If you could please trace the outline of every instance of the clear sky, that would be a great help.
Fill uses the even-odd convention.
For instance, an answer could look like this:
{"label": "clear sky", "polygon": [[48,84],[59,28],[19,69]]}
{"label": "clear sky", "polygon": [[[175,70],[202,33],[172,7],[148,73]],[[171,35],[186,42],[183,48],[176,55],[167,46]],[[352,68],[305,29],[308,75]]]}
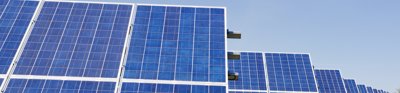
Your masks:
{"label": "clear sky", "polygon": [[375,88],[382,89],[394,92],[396,88],[400,88],[400,6],[400,0],[100,0],[103,1],[131,2],[141,3],[185,5],[214,6],[225,6],[228,10],[228,25],[229,29],[242,32],[242,40],[229,40],[228,45],[228,50],[261,51],[284,52],[294,52],[311,53],[313,63],[316,68],[340,69],[344,78],[355,78],[357,83],[366,84]]}

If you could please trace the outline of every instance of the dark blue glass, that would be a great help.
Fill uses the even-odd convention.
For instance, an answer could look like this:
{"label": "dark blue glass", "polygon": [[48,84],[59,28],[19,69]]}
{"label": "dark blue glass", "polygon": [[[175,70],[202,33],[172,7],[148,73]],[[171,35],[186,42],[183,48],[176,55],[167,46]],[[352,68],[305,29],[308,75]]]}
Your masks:
{"label": "dark blue glass", "polygon": [[359,93],[355,80],[351,79],[344,79],[344,81],[347,93]]}
{"label": "dark blue glass", "polygon": [[357,85],[357,86],[359,93],[368,93],[367,90],[366,86],[364,85]]}
{"label": "dark blue glass", "polygon": [[11,0],[2,0],[0,4],[0,30],[1,28],[0,35],[0,63],[1,61],[0,68],[0,74],[5,74],[8,70],[9,67],[15,55],[27,29],[30,23],[34,13],[39,2],[35,1],[31,1]]}
{"label": "dark blue glass", "polygon": [[117,77],[121,60],[125,38],[127,32],[132,6],[126,5],[94,4],[77,3],[57,2],[45,2],[42,9],[35,26],[28,41],[19,61],[15,69],[14,74],[29,75],[40,75],[63,76],[96,77]]}
{"label": "dark blue glass", "polygon": [[143,83],[130,83],[124,82],[122,85],[121,93],[222,93],[226,92],[226,87],[222,86],[211,86],[193,85],[174,84],[161,84]]}
{"label": "dark blue glass", "polygon": [[315,76],[319,87],[318,88],[320,93],[346,93],[346,89],[342,78],[340,73],[339,70],[315,70]]}
{"label": "dark blue glass", "polygon": [[267,91],[266,80],[264,67],[265,67],[262,55],[262,53],[242,52],[241,53],[241,58],[239,59],[229,59],[228,62],[228,69],[230,72],[234,72],[239,74],[240,76],[239,80],[233,81],[229,81],[229,89],[233,89],[250,90],[258,90]]}

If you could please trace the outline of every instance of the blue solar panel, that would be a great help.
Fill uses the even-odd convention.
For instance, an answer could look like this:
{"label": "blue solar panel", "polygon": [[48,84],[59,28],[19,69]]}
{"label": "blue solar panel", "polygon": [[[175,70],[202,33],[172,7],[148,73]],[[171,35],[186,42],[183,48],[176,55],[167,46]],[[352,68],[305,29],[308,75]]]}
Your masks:
{"label": "blue solar panel", "polygon": [[266,58],[267,68],[269,82],[270,90],[273,91],[288,91],[317,92],[317,91],[313,70],[312,65],[310,61],[310,58],[308,54],[295,54],[275,53],[267,53],[265,54]]}
{"label": "blue solar panel", "polygon": [[344,84],[340,73],[339,70],[315,70],[316,77],[317,81],[319,87],[318,88],[320,93],[346,93],[346,89]]}
{"label": "blue solar panel", "polygon": [[379,93],[377,89],[373,89],[373,93]]}
{"label": "blue solar panel", "polygon": [[123,83],[121,91],[121,93],[225,93],[226,91],[226,87],[224,86],[211,86],[193,85],[185,85],[175,84],[177,85],[169,84],[163,84],[145,83]]}
{"label": "blue solar panel", "polygon": [[374,93],[372,87],[367,87],[367,92],[370,93]]}
{"label": "blue solar panel", "polygon": [[269,93],[267,92],[247,92],[235,91],[229,91],[229,93]]}
{"label": "blue solar panel", "polygon": [[241,59],[229,59],[228,62],[228,70],[231,72],[235,72],[239,74],[239,79],[237,80],[230,80],[229,83],[229,89],[251,90],[262,90],[267,91],[266,79],[265,74],[263,56],[263,55],[264,54],[260,53],[242,52],[240,58]]}
{"label": "blue solar panel", "polygon": [[218,82],[226,82],[226,63],[225,39],[224,8],[202,8],[163,6],[154,6],[138,5],[130,45],[128,57],[126,64],[125,78],[136,79],[170,80],[189,81]]}
{"label": "blue solar panel", "polygon": [[125,40],[126,34],[128,30],[129,22],[132,6],[130,5],[126,5],[83,3],[51,2],[45,2],[27,43],[15,70],[14,74],[25,75],[73,76],[84,77],[117,77]]}
{"label": "blue solar panel", "polygon": [[344,81],[347,93],[359,93],[356,83],[354,79],[344,79]]}
{"label": "blue solar panel", "polygon": [[25,79],[11,79],[5,92],[6,93],[114,93],[115,87],[116,82],[104,82],[84,81],[79,81],[49,80],[26,79]]}
{"label": "blue solar panel", "polygon": [[366,86],[364,85],[357,85],[359,93],[368,93],[367,90]]}
{"label": "blue solar panel", "polygon": [[1,28],[0,35],[0,63],[1,61],[0,68],[0,74],[4,74],[7,72],[10,65],[15,55],[27,29],[29,24],[30,24],[32,18],[38,4],[38,2],[29,1],[15,0],[3,0],[1,1],[0,2],[0,30]]}

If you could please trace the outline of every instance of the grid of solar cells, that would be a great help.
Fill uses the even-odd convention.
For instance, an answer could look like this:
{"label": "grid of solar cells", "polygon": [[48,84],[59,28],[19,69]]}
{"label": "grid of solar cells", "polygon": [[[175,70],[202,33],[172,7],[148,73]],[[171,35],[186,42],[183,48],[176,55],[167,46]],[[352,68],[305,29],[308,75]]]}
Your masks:
{"label": "grid of solar cells", "polygon": [[132,6],[126,5],[83,3],[53,2],[45,2],[24,50],[13,74],[28,75],[70,76],[89,77],[117,77],[123,49],[125,37],[127,32]]}
{"label": "grid of solar cells", "polygon": [[53,80],[48,80],[28,79],[11,79],[5,92],[6,93],[114,93],[115,84],[117,84],[114,82],[104,82],[84,81],[73,81]]}
{"label": "grid of solar cells", "polygon": [[229,93],[268,93],[266,92],[243,92],[233,91],[229,91]]}
{"label": "grid of solar cells", "polygon": [[272,91],[298,91],[313,92],[317,92],[317,90],[314,76],[313,69],[311,64],[309,55],[307,54],[296,54],[274,53],[266,53],[265,56],[266,56],[266,60],[268,76],[270,89]]}
{"label": "grid of solar cells", "polygon": [[370,93],[374,93],[372,87],[367,87],[367,92]]}
{"label": "grid of solar cells", "polygon": [[357,85],[357,86],[359,93],[368,93],[367,90],[366,86],[364,85]]}
{"label": "grid of solar cells", "polygon": [[225,93],[226,91],[226,87],[224,86],[211,86],[193,85],[182,85],[176,84],[178,85],[168,84],[162,84],[144,83],[123,83],[121,91],[121,93]]}
{"label": "grid of solar cells", "polygon": [[351,79],[344,79],[344,81],[347,93],[359,93],[355,80]]}
{"label": "grid of solar cells", "polygon": [[379,93],[377,89],[373,89],[373,93]]}
{"label": "grid of solar cells", "polygon": [[339,70],[315,70],[315,72],[319,90],[320,93],[346,93],[346,89],[342,78],[340,73]]}
{"label": "grid of solar cells", "polygon": [[225,68],[226,70],[225,59],[226,55],[225,46],[225,38],[224,9],[220,8],[203,8],[163,6],[154,6],[138,5],[134,25],[129,51],[124,77],[132,79],[147,79],[168,80],[191,81],[226,82]]}
{"label": "grid of solar cells", "polygon": [[267,90],[266,79],[265,74],[263,57],[262,53],[261,53],[241,52],[241,54],[240,59],[229,59],[228,62],[228,69],[229,71],[238,73],[240,76],[241,77],[237,80],[232,80],[228,81],[229,85],[229,89],[234,89],[253,90]]}
{"label": "grid of solar cells", "polygon": [[0,3],[0,30],[1,28],[0,35],[0,63],[1,61],[0,68],[0,74],[4,74],[7,73],[9,67],[15,55],[24,35],[30,23],[34,13],[38,4],[38,2],[31,1],[13,0],[1,0]]}

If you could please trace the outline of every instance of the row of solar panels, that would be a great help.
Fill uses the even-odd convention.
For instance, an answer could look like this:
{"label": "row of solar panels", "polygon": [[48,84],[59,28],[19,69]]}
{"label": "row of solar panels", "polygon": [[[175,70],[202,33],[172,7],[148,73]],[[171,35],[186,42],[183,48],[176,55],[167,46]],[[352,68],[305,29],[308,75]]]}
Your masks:
{"label": "row of solar panels", "polygon": [[53,0],[27,1],[22,0],[0,0],[0,76],[2,92],[11,93],[110,93],[118,92],[127,93],[221,93],[226,92],[227,85],[226,70],[226,46],[225,8],[219,7],[180,6],[170,5],[156,5],[125,3],[111,3]]}
{"label": "row of solar panels", "polygon": [[229,81],[229,89],[230,93],[274,93],[290,92],[303,93],[389,93],[386,91],[371,88],[364,85],[357,85],[353,79],[343,79],[341,74],[339,70],[314,69],[313,64],[312,66],[310,55],[301,53],[273,53],[251,52],[240,52],[240,59],[228,59],[228,68],[230,72],[234,72],[238,74],[238,79]]}

